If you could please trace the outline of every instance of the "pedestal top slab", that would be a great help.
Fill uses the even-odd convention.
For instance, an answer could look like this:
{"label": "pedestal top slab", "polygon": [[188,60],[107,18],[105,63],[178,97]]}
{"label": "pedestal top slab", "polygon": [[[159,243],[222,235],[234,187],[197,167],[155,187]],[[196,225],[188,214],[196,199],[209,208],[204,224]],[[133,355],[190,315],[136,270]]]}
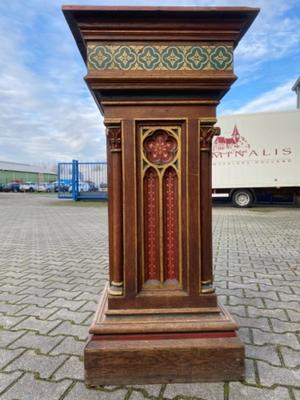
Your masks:
{"label": "pedestal top slab", "polygon": [[241,7],[103,7],[93,6],[63,6],[63,11],[88,70],[86,81],[100,107],[102,100],[114,97],[121,92],[123,98],[132,93],[153,91],[152,97],[161,98],[160,92],[168,93],[181,92],[184,98],[194,98],[200,90],[206,94],[205,98],[219,101],[236,79],[233,69],[233,55],[234,49],[257,15],[259,10],[255,8]]}
{"label": "pedestal top slab", "polygon": [[[98,38],[106,39],[109,30],[109,37],[119,38],[125,40],[135,36],[136,40],[143,41],[145,36],[152,37],[156,36],[164,40],[169,40],[170,36],[175,37],[180,41],[197,37],[203,40],[232,40],[235,47],[259,12],[259,8],[239,7],[124,7],[80,6],[64,5],[63,11],[84,59],[86,59],[86,41]],[[148,32],[149,26],[153,28]]]}

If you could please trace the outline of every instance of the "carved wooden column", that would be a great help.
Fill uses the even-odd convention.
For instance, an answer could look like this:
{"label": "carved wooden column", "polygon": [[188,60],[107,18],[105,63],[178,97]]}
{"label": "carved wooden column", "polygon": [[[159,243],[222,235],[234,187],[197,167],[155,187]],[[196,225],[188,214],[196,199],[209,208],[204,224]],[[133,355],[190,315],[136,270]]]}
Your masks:
{"label": "carved wooden column", "polygon": [[236,78],[233,69],[233,50],[258,13],[256,8],[208,8],[94,7],[64,6],[63,10],[87,67],[86,81],[104,118],[107,129],[107,145],[109,200],[109,282],[102,295],[95,318],[89,330],[90,336],[84,352],[86,383],[93,385],[104,384],[191,382],[242,379],[244,375],[244,346],[239,338],[237,324],[219,301],[213,287],[211,196],[211,144],[213,135],[220,133],[215,127],[217,106]]}
{"label": "carved wooden column", "polygon": [[213,126],[217,120],[211,119],[203,119],[199,121],[200,125],[200,148],[201,154],[200,181],[201,201],[202,199],[201,210],[201,247],[206,250],[201,252],[201,267],[202,265],[201,274],[201,293],[205,294],[214,292],[213,283],[213,263],[212,240],[212,161],[212,141],[213,137],[220,134],[220,129]]}
{"label": "carved wooden column", "polygon": [[123,221],[122,176],[122,144],[121,121],[115,122],[116,121],[104,120],[107,130],[107,150],[108,172],[108,195],[110,200],[109,203],[109,249],[110,281],[109,294],[115,296],[121,296],[123,293]]}

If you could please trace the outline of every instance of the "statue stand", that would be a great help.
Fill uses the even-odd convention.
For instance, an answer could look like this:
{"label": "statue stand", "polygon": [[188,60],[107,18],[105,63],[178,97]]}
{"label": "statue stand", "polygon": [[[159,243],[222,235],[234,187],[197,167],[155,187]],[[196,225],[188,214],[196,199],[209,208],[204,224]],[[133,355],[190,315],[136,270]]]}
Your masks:
{"label": "statue stand", "polygon": [[86,383],[92,385],[142,383],[192,382],[242,379],[244,375],[244,347],[237,334],[237,325],[229,314],[218,302],[213,286],[211,207],[211,144],[213,136],[219,134],[219,129],[214,127],[216,120],[216,107],[237,77],[233,74],[233,50],[258,13],[256,8],[200,8],[102,7],[64,6],[63,11],[88,69],[85,79],[104,118],[107,131],[107,147],[109,198],[109,282],[103,293],[84,353]]}

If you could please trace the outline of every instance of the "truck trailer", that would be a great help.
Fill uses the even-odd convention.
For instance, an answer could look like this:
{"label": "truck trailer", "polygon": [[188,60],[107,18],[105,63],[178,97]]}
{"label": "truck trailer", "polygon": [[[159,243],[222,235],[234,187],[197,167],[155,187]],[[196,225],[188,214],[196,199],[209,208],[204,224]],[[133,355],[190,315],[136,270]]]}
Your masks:
{"label": "truck trailer", "polygon": [[219,117],[218,125],[221,129],[221,135],[214,137],[212,148],[212,178],[213,198],[228,198],[235,207],[249,207],[255,202],[263,200],[285,200],[299,204],[300,200],[300,109],[288,111],[265,112],[249,114],[239,114]]}

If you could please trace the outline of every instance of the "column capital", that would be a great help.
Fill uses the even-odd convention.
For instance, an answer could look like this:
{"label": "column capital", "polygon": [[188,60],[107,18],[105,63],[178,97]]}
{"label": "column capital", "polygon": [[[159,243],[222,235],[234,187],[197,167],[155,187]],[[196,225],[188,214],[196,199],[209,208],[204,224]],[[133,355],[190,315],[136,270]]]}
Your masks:
{"label": "column capital", "polygon": [[104,124],[107,128],[112,127],[122,126],[121,125],[121,120],[118,118],[104,118],[103,122]]}
{"label": "column capital", "polygon": [[111,152],[121,151],[121,145],[122,147],[121,138],[121,122],[109,121],[104,121],[105,124],[107,129],[106,131],[107,141],[108,147]]}
{"label": "column capital", "polygon": [[200,121],[199,119],[200,131],[200,150],[203,151],[211,151],[212,140],[214,136],[219,136],[221,132],[221,131],[219,127],[214,127],[215,122],[216,124],[216,119],[201,119]]}

